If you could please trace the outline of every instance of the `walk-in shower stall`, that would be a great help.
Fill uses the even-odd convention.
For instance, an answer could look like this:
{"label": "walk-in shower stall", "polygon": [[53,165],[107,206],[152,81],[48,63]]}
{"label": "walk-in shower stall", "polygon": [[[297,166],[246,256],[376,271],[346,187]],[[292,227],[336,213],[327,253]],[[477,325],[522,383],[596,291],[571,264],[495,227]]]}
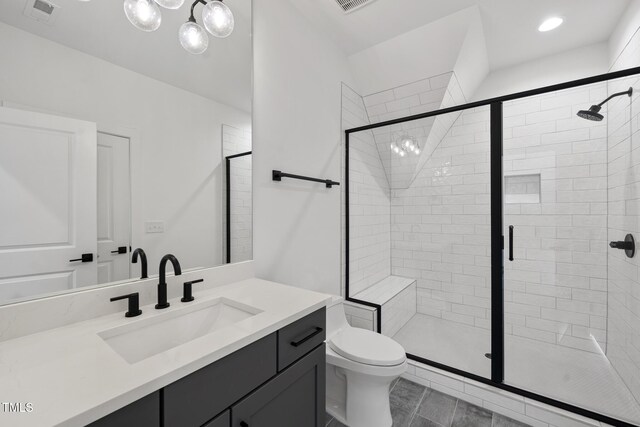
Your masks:
{"label": "walk-in shower stall", "polygon": [[[478,102],[462,103],[434,111],[347,129],[345,136],[345,291],[347,299],[377,310],[377,329],[401,343],[412,359],[615,425],[640,425],[640,258],[633,250],[632,237],[639,238],[640,222],[640,89],[639,69],[632,69]],[[354,97],[351,109],[355,116],[359,107]],[[366,107],[375,107],[373,98]]]}

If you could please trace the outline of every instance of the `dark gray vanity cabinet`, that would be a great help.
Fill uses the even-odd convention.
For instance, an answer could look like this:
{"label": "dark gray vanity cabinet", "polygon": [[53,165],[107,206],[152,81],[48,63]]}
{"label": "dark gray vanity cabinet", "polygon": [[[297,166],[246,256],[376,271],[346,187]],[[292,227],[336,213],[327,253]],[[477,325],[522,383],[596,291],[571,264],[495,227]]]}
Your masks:
{"label": "dark gray vanity cabinet", "polygon": [[231,408],[232,420],[231,427],[325,427],[325,345],[322,344],[306,356],[298,361],[267,383],[246,397]]}
{"label": "dark gray vanity cabinet", "polygon": [[325,335],[326,309],[322,308],[239,350],[93,423],[91,427],[288,427],[324,427],[325,413]]}
{"label": "dark gray vanity cabinet", "polygon": [[219,415],[217,417],[206,424],[202,427],[229,427],[230,425],[231,419],[230,410],[226,410],[226,411]]}
{"label": "dark gray vanity cabinet", "polygon": [[274,333],[235,352],[230,355],[183,378],[164,388],[164,427],[200,427],[250,392],[269,380],[277,373],[276,349],[277,343],[277,333]]}
{"label": "dark gray vanity cabinet", "polygon": [[123,408],[100,419],[90,424],[89,427],[113,427],[117,426],[122,427],[160,426],[160,391],[157,391],[147,396],[132,403]]}

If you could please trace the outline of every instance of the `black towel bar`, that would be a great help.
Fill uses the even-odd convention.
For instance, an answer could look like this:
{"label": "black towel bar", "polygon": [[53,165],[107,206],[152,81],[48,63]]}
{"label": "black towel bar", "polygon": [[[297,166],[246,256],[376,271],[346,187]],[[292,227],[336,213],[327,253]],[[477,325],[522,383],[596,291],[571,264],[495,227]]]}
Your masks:
{"label": "black towel bar", "polygon": [[282,172],[278,170],[272,170],[272,177],[273,181],[280,181],[284,178],[290,178],[309,181],[317,182],[325,184],[327,188],[332,188],[333,185],[340,185],[340,183],[327,179],[321,179],[292,174]]}

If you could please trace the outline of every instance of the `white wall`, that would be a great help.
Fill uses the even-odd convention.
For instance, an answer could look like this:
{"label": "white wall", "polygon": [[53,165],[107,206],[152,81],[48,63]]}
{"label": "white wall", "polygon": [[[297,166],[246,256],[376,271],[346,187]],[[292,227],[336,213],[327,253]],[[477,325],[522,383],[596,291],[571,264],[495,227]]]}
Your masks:
{"label": "white wall", "polygon": [[340,232],[340,188],[327,189],[323,184],[284,179],[280,182],[271,181],[272,169],[310,176],[340,180],[341,172],[341,81],[352,83],[346,57],[326,36],[321,34],[287,1],[254,0],[254,101],[253,105],[254,223],[254,255],[257,276],[304,288],[338,294],[340,290],[340,263],[341,257]]}
{"label": "white wall", "polygon": [[600,74],[606,73],[608,69],[608,47],[606,43],[601,43],[572,50],[503,69],[492,71],[480,85],[471,98],[475,100],[480,100],[546,86]]}
{"label": "white wall", "polygon": [[638,66],[637,62],[630,62],[628,56],[630,52],[628,48],[624,59],[619,58],[625,49],[632,46],[628,46],[631,42],[633,37],[638,31],[640,27],[640,0],[632,0],[623,15],[615,30],[612,34],[608,42],[609,58],[609,63],[612,67],[618,61],[622,60],[627,67],[631,67]]}
{"label": "white wall", "polygon": [[[226,123],[242,129],[250,128],[250,114],[237,110],[122,68],[88,55],[0,23],[0,56],[3,60],[0,76],[0,99],[97,123],[99,130],[121,129],[139,137],[132,148],[133,224],[133,247],[143,247],[148,254],[150,272],[155,272],[161,256],[172,251],[179,259],[183,268],[216,265],[222,261],[221,184],[221,124]],[[165,220],[165,234],[144,234],[143,221]]]}
{"label": "white wall", "polygon": [[359,87],[361,95],[365,96],[421,80],[425,78],[453,71],[454,67],[466,38],[470,24],[477,16],[477,9],[469,8],[408,32],[364,50],[349,57],[349,62]]}

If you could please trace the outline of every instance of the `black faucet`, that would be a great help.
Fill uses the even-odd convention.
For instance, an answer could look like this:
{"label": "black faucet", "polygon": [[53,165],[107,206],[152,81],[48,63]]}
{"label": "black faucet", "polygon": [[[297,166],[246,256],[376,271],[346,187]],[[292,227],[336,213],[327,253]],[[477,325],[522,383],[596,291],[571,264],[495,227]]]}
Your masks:
{"label": "black faucet", "polygon": [[141,261],[141,275],[140,279],[147,279],[148,277],[147,262],[147,258],[145,253],[143,249],[142,248],[139,248],[135,249],[132,255],[132,263],[137,263],[138,259],[138,255],[140,257]]}
{"label": "black faucet", "polygon": [[157,309],[163,309],[169,307],[170,305],[167,301],[166,267],[167,261],[171,262],[174,270],[175,276],[181,275],[181,268],[179,263],[176,257],[171,254],[166,254],[161,260],[159,268],[158,300],[158,302],[155,307]]}

